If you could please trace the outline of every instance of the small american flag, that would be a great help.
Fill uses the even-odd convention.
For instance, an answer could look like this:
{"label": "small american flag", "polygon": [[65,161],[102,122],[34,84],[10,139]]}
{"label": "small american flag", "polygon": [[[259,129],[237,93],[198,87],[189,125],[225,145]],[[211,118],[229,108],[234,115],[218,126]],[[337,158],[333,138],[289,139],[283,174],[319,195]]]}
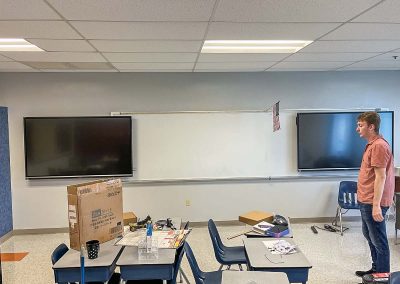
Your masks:
{"label": "small american flag", "polygon": [[279,101],[273,105],[273,130],[274,132],[280,130],[279,112]]}

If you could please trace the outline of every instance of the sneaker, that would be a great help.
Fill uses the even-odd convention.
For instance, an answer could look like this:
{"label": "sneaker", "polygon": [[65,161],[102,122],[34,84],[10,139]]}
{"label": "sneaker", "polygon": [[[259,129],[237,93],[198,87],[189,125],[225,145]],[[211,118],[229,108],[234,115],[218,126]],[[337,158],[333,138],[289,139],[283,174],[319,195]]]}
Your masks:
{"label": "sneaker", "polygon": [[375,270],[371,269],[367,271],[357,271],[356,270],[355,275],[359,277],[363,277],[364,275],[371,274],[375,272]]}

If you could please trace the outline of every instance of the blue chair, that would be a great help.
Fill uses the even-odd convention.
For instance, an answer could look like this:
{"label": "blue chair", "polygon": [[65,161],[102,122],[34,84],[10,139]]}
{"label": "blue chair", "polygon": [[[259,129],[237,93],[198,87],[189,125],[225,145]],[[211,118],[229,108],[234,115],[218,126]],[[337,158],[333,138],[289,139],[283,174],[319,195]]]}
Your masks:
{"label": "blue chair", "polygon": [[400,272],[395,272],[391,273],[391,274],[389,278],[389,284],[400,284]]}
{"label": "blue chair", "polygon": [[211,218],[208,222],[208,228],[209,232],[212,242],[216,259],[221,264],[220,271],[224,265],[227,265],[229,270],[231,265],[238,264],[241,271],[242,269],[241,264],[247,264],[247,258],[246,260],[245,250],[244,246],[239,246],[229,247],[225,246],[222,242],[214,221]]}
{"label": "blue chair", "polygon": [[190,245],[186,242],[184,245],[184,250],[193,274],[195,281],[196,284],[220,284],[222,280],[222,271],[205,272],[201,271],[199,267]]}
{"label": "blue chair", "polygon": [[[70,249],[65,245],[67,244],[62,243],[54,249],[53,253],[51,255],[51,260],[53,265]],[[58,282],[57,276],[54,272],[55,282],[55,283],[62,284],[69,284],[69,281],[68,283],[64,282]]]}
{"label": "blue chair", "polygon": [[342,213],[342,209],[348,210],[351,209],[360,209],[360,207],[357,201],[357,182],[353,181],[341,181],[339,186],[338,201],[338,205],[336,214],[335,223],[337,226],[337,220],[339,217],[341,235],[343,235]]}

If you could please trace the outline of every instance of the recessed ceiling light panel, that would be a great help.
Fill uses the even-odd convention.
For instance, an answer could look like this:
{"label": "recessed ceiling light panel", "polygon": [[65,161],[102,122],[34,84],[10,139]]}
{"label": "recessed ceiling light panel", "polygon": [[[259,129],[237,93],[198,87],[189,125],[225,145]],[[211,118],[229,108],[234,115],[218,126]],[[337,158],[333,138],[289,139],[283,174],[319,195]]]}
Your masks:
{"label": "recessed ceiling light panel", "polygon": [[43,51],[43,50],[27,41],[24,39],[0,38],[0,51]]}
{"label": "recessed ceiling light panel", "polygon": [[201,52],[204,53],[294,53],[303,48],[313,41],[291,40],[206,40],[203,45]]}

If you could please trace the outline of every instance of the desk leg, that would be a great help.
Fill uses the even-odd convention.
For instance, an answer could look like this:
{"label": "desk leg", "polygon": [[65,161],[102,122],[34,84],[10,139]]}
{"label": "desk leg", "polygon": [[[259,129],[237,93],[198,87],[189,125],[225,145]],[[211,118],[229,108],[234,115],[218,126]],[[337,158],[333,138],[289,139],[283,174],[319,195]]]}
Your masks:
{"label": "desk leg", "polygon": [[125,284],[127,282],[121,278],[120,280],[120,284]]}
{"label": "desk leg", "polygon": [[[187,277],[181,268],[179,268],[180,280],[179,284],[180,283],[183,283],[183,280],[184,279],[186,282],[188,284],[190,283]],[[181,278],[183,277],[183,279]]]}

